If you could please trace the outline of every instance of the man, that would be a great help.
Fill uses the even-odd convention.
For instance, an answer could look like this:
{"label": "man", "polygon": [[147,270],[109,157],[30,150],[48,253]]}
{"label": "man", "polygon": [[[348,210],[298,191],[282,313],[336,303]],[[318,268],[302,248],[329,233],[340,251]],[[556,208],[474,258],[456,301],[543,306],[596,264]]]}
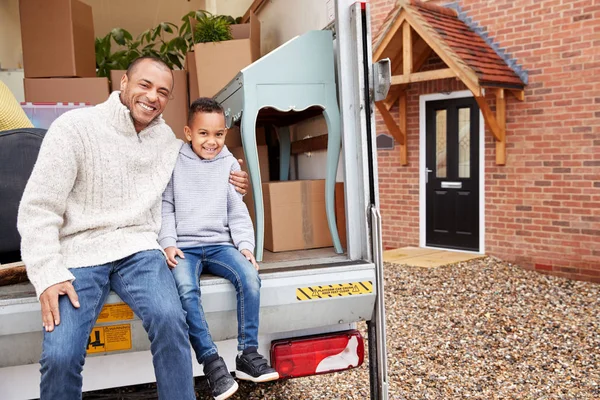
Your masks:
{"label": "man", "polygon": [[[134,61],[121,81],[121,92],[114,92],[107,101],[95,107],[75,110],[60,116],[48,130],[19,208],[18,228],[22,237],[21,248],[22,257],[41,304],[44,335],[41,363],[41,399],[81,399],[82,372],[89,334],[110,290],[114,290],[141,319],[150,339],[159,397],[163,400],[174,399],[180,400],[195,399],[188,329],[173,279],[157,241],[161,220],[161,196],[170,178],[181,143],[160,117],[172,93],[173,83],[172,71],[162,61],[152,58],[141,58]],[[231,177],[243,191],[247,184],[246,173]]]}

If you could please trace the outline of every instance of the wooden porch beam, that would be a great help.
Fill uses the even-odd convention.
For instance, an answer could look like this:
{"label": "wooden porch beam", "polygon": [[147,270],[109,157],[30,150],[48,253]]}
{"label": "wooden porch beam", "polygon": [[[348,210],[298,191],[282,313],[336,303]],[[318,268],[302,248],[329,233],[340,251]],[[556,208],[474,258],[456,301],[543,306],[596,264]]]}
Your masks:
{"label": "wooden porch beam", "polygon": [[388,46],[392,40],[394,38],[395,34],[404,22],[405,21],[404,12],[402,12],[398,18],[390,28],[387,31],[386,35],[375,50],[373,56],[373,62],[379,61],[383,56]]}
{"label": "wooden porch beam", "polygon": [[[491,110],[484,96],[475,96],[476,101],[483,115],[485,122],[495,139],[497,144],[497,148],[496,161],[497,165],[505,165],[505,103],[504,94],[502,90],[502,98],[500,101],[500,108],[497,104],[497,113],[495,117],[494,114]],[[501,152],[498,154],[498,142],[500,147]],[[497,115],[500,118],[496,118]]]}
{"label": "wooden porch beam", "polygon": [[479,96],[475,96],[476,101],[484,117],[484,120],[487,126],[490,130],[494,137],[498,141],[502,141],[503,137],[503,133],[494,115],[486,101],[485,97]]}
{"label": "wooden porch beam", "polygon": [[505,93],[504,89],[498,89],[496,92],[496,119],[499,126],[501,130],[502,140],[500,141],[496,140],[496,165],[506,165],[506,104]]}
{"label": "wooden porch beam", "polygon": [[415,31],[432,49],[442,60],[449,67],[454,71],[456,76],[460,79],[475,96],[482,96],[481,88],[478,83],[478,78],[470,69],[462,65],[453,51],[453,50],[438,40],[434,31],[430,31],[424,28],[425,23],[419,15],[406,8],[406,12],[405,17]]}
{"label": "wooden porch beam", "polygon": [[[414,62],[413,71],[419,71],[422,66],[427,60],[430,56],[433,50],[428,46],[426,42],[417,35],[415,35],[417,38],[416,46],[412,47],[414,51],[418,51],[418,55]],[[396,86],[392,86],[388,95],[384,103],[387,109],[390,110],[398,100],[402,91],[405,90],[405,85],[400,85]],[[394,62],[392,62],[392,67],[394,67]]]}
{"label": "wooden porch beam", "polygon": [[412,73],[413,63],[412,55],[413,50],[411,34],[411,28],[409,23],[405,21],[402,26],[403,46],[403,75],[407,76]]}
{"label": "wooden porch beam", "polygon": [[395,86],[397,87],[391,87],[387,97],[383,102],[387,110],[390,110],[399,98],[401,90],[399,86]]}
{"label": "wooden porch beam", "polygon": [[408,75],[398,75],[392,76],[391,81],[391,85],[400,85],[417,82],[428,81],[448,78],[457,77],[456,73],[450,67],[445,69],[441,69],[429,71],[413,73]]}
{"label": "wooden porch beam", "polygon": [[376,102],[376,106],[383,118],[386,126],[389,132],[400,145],[405,144],[405,134],[396,123],[393,117],[389,111],[382,102]]}
{"label": "wooden porch beam", "polygon": [[512,95],[518,100],[520,101],[524,101],[524,90],[509,90]]}
{"label": "wooden porch beam", "polygon": [[404,166],[408,165],[408,157],[407,150],[408,146],[407,139],[407,113],[408,109],[407,102],[407,94],[405,90],[401,90],[399,98],[399,111],[400,123],[399,125],[400,129],[404,134],[404,143],[400,143],[400,165]]}

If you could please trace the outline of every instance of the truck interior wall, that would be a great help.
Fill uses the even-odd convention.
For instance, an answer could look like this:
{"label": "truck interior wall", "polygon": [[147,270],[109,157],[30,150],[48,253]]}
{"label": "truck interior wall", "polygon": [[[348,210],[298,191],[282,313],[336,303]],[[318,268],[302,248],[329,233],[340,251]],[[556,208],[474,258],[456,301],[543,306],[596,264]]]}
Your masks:
{"label": "truck interior wall", "polygon": [[258,10],[257,15],[261,23],[261,56],[268,53],[294,37],[310,30],[319,30],[328,25],[328,3],[333,7],[333,0],[304,0],[300,1],[278,0],[271,0],[267,2]]}

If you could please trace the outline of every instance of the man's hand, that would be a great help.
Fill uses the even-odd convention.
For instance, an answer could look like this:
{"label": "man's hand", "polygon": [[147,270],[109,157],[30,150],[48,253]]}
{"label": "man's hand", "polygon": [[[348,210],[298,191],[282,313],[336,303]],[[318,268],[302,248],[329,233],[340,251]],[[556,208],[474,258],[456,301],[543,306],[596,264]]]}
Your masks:
{"label": "man's hand", "polygon": [[[231,172],[229,182],[235,186],[236,191],[243,195],[247,194],[248,182],[248,174],[244,171]],[[239,159],[238,161],[242,166],[243,160]]]}
{"label": "man's hand", "polygon": [[65,281],[48,287],[40,296],[41,312],[42,314],[43,326],[46,332],[53,332],[55,325],[60,325],[59,296],[63,295],[67,295],[75,308],[79,308],[80,306],[76,292],[70,281]]}
{"label": "man's hand", "polygon": [[249,250],[245,249],[243,250],[241,250],[241,252],[246,258],[249,262],[251,262],[257,271],[259,270],[259,266],[255,259],[253,255]]}
{"label": "man's hand", "polygon": [[165,249],[165,251],[167,258],[167,263],[170,269],[175,268],[178,263],[174,256],[178,256],[183,259],[185,257],[183,253],[180,249],[175,246],[170,246]]}

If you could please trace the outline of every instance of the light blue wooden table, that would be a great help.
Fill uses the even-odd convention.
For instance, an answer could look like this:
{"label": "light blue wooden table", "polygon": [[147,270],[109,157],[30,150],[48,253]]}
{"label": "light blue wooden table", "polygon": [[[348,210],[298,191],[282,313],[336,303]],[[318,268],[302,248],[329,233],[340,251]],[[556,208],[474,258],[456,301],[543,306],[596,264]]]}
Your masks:
{"label": "light blue wooden table", "polygon": [[[264,243],[264,207],[255,131],[258,114],[261,109],[269,108],[284,112],[299,112],[316,106],[322,108],[328,130],[328,136],[325,201],[328,224],[336,253],[343,252],[336,226],[334,196],[335,183],[341,147],[340,116],[337,100],[334,70],[334,58],[332,34],[330,31],[310,31],[289,41],[244,69],[213,98],[224,107],[229,125],[240,121],[242,142],[250,175],[250,182],[254,197],[256,224],[256,259],[262,262]],[[277,130],[280,146],[280,180],[288,180],[290,164],[291,144],[289,128],[281,125]]]}

